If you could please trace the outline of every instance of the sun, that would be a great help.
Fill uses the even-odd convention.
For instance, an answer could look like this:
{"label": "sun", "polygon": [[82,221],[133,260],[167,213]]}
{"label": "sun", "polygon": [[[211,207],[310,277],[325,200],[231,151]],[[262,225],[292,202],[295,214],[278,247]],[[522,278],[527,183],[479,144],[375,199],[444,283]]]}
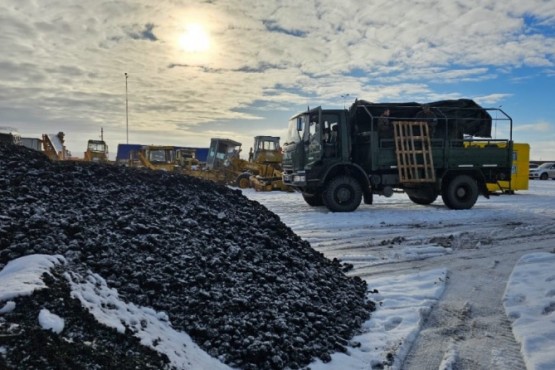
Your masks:
{"label": "sun", "polygon": [[185,31],[179,38],[179,42],[180,48],[187,52],[196,53],[200,53],[208,51],[210,48],[210,38],[208,33],[201,24],[196,23],[192,23],[185,26]]}

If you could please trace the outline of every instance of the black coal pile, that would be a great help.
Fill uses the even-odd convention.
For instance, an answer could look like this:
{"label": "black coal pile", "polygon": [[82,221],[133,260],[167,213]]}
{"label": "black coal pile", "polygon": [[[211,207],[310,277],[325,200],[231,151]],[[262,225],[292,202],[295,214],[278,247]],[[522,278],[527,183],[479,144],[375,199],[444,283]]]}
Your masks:
{"label": "black coal pile", "polygon": [[[124,301],[166,312],[174,329],[188,333],[203,350],[233,367],[245,369],[263,369],[302,368],[317,358],[329,362],[331,353],[347,350],[350,340],[370,314],[374,304],[366,300],[367,286],[361,279],[344,276],[340,262],[328,260],[302,240],[262,205],[246,198],[239,191],[182,175],[83,162],[51,162],[42,154],[22,147],[0,144],[0,269],[13,259],[32,254],[62,254],[68,262],[64,268],[91,272],[102,276]],[[69,286],[61,273],[54,273],[45,279],[49,289],[38,291],[31,296],[15,298],[17,309],[0,316],[0,345],[4,352],[0,358],[0,367],[53,369],[60,368],[160,368],[169,361],[157,352],[139,344],[138,340],[101,325],[69,293]],[[60,339],[60,335],[41,329],[36,319],[39,302],[47,302],[50,311],[66,318],[66,331],[80,332],[70,341]],[[19,322],[18,333],[9,332],[7,322]],[[94,348],[83,345],[94,341]]]}

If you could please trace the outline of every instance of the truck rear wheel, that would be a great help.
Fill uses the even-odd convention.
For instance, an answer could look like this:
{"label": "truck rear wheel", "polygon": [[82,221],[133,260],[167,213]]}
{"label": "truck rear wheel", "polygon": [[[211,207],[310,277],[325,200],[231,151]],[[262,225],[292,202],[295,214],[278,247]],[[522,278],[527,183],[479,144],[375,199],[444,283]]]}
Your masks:
{"label": "truck rear wheel", "polygon": [[323,194],[323,201],[327,208],[333,212],[350,212],[356,210],[360,204],[362,199],[362,192],[360,184],[353,178],[349,176],[339,176],[329,182]]}
{"label": "truck rear wheel", "polygon": [[323,206],[324,204],[321,193],[314,194],[306,193],[302,193],[303,198],[308,205],[313,206]]}
{"label": "truck rear wheel", "polygon": [[467,175],[459,175],[450,180],[446,187],[442,191],[442,198],[446,206],[449,208],[457,210],[464,209],[471,209],[476,202],[478,197],[478,186],[475,180],[471,177]]}

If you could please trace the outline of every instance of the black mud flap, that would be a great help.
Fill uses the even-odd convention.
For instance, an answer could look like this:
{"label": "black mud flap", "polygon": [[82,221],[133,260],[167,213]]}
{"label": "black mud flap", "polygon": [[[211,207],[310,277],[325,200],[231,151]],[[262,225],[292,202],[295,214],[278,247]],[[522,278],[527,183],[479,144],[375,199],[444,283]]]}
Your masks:
{"label": "black mud flap", "polygon": [[363,196],[363,200],[364,204],[372,204],[373,202],[373,194],[371,190],[369,189],[365,191],[364,190]]}
{"label": "black mud flap", "polygon": [[490,194],[496,194],[494,193],[490,193],[489,189],[488,189],[486,184],[485,181],[478,181],[478,185],[480,190],[480,192],[484,197],[488,199],[490,198]]}

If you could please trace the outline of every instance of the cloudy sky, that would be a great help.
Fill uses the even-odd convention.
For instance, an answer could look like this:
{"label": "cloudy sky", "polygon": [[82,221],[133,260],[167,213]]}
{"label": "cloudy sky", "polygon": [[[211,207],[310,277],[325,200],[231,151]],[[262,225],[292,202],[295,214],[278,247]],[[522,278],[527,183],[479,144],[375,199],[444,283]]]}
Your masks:
{"label": "cloudy sky", "polygon": [[[242,142],[247,152],[256,135],[284,136],[288,117],[308,107],[338,108],[350,104],[356,98],[374,101],[416,101],[421,103],[450,98],[471,98],[487,107],[500,107],[514,119],[514,141],[530,143],[532,159],[555,159],[555,1],[551,0],[287,0],[279,1],[239,0],[80,1],[64,0],[0,0],[0,126],[15,127],[23,137],[39,137],[44,133],[65,132],[67,148],[76,156],[82,156],[88,139],[98,139],[102,128],[113,158],[120,143],[159,144],[207,147],[211,137],[226,137]],[[126,81],[128,102],[128,125],[126,121]],[[505,128],[497,127],[496,134],[500,138]]]}

